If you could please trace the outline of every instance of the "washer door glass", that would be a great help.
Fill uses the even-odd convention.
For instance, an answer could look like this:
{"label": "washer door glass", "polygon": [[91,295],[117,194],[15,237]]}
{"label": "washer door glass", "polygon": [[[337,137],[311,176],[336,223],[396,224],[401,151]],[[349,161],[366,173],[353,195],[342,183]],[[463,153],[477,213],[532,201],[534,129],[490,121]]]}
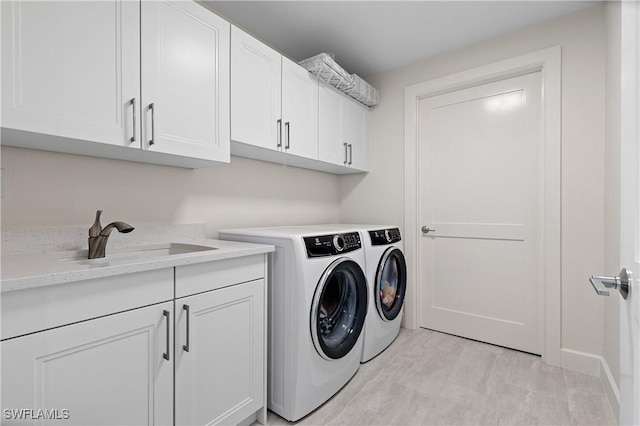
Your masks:
{"label": "washer door glass", "polygon": [[380,316],[383,320],[388,321],[395,319],[400,313],[402,308],[406,289],[406,263],[402,251],[396,248],[390,248],[384,253],[378,266],[374,298],[375,298],[378,312]]}
{"label": "washer door glass", "polygon": [[312,306],[311,317],[311,330],[315,348],[324,359],[336,359],[341,358],[348,354],[357,342],[363,327],[366,313],[367,301],[367,285],[364,273],[357,263],[347,258],[341,258],[332,263],[322,276],[316,289]]}

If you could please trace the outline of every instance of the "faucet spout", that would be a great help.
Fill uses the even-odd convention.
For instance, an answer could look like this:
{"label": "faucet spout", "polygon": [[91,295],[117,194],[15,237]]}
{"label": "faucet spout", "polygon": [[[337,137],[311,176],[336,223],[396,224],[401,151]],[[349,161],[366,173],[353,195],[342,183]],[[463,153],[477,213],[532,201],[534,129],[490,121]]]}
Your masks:
{"label": "faucet spout", "polygon": [[106,246],[109,236],[114,228],[123,233],[128,233],[134,230],[134,227],[124,222],[119,221],[113,222],[103,228],[100,226],[100,216],[103,211],[97,210],[95,222],[89,230],[89,237],[88,242],[89,246],[88,255],[88,259],[104,258]]}
{"label": "faucet spout", "polygon": [[119,221],[113,222],[103,228],[99,234],[99,236],[103,236],[108,237],[113,229],[117,229],[121,233],[128,233],[134,230],[132,226],[124,222]]}

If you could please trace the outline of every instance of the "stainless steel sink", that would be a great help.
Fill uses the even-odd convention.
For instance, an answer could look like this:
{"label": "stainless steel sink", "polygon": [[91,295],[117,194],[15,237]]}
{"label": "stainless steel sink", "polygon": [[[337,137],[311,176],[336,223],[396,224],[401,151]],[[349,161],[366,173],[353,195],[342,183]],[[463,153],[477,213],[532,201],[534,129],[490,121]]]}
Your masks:
{"label": "stainless steel sink", "polygon": [[92,265],[101,266],[117,264],[131,263],[136,261],[169,256],[216,250],[218,248],[191,244],[175,243],[169,243],[118,249],[114,249],[103,258],[91,259],[87,259],[86,251],[72,252],[67,252],[57,259],[61,262],[67,262],[82,265]]}

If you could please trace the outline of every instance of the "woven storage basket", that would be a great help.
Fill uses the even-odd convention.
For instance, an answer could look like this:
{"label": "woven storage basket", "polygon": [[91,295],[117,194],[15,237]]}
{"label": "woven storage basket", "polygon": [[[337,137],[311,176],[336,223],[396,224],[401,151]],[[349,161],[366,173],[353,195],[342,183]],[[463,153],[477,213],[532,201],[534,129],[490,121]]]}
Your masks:
{"label": "woven storage basket", "polygon": [[378,104],[378,91],[372,86],[355,74],[350,75],[353,79],[354,83],[352,88],[343,91],[358,101],[362,103],[367,106],[372,106]]}
{"label": "woven storage basket", "polygon": [[321,53],[317,55],[299,62],[299,65],[318,77],[318,79],[331,85],[342,91],[346,91],[353,87],[354,82],[352,76],[336,63],[328,53]]}

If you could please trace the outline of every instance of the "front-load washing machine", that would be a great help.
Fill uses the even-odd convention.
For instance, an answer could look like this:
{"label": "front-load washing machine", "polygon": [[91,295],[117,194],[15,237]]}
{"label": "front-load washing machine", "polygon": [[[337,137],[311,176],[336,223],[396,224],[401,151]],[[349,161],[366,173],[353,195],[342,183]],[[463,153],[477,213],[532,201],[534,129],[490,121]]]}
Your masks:
{"label": "front-load washing machine", "polygon": [[368,305],[368,288],[364,270],[365,260],[360,233],[354,230],[305,227],[280,227],[224,230],[219,233],[219,239],[269,244],[275,246],[275,252],[269,255],[268,288],[268,315],[267,394],[268,408],[288,420],[295,421],[310,413],[338,392],[353,376],[359,368],[363,346],[362,332]]}
{"label": "front-load washing machine", "polygon": [[316,229],[349,230],[356,229],[361,233],[365,255],[365,269],[369,290],[369,298],[368,311],[363,332],[364,336],[362,359],[363,363],[370,360],[390,346],[398,335],[402,319],[403,309],[407,283],[407,271],[403,244],[399,228],[395,226],[362,224],[325,224],[312,226]]}

